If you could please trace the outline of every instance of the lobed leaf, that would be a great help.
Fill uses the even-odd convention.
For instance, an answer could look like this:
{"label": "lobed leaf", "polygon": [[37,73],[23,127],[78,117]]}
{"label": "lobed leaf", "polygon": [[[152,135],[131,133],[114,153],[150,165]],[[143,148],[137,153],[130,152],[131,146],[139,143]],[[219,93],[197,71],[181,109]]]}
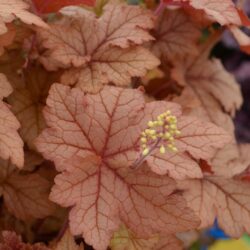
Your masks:
{"label": "lobed leaf", "polygon": [[140,238],[135,235],[131,232],[124,226],[121,226],[119,230],[120,231],[115,232],[110,244],[110,246],[111,250],[124,250],[128,249],[135,250],[139,250],[143,249],[148,250],[155,249],[155,247],[159,240],[159,236],[155,235],[149,238]]}
{"label": "lobed leaf", "polygon": [[250,214],[249,193],[250,186],[249,183],[231,179],[227,179],[220,177],[210,176],[212,177],[207,177],[201,180],[190,180],[180,183],[179,182],[179,187],[185,189],[184,196],[190,207],[194,210],[201,220],[201,228],[209,226],[213,224],[216,217],[218,220],[219,226],[228,234],[233,237],[240,237],[244,233],[249,231]]}
{"label": "lobed leaf", "polygon": [[[242,97],[239,86],[233,76],[225,70],[220,61],[216,59],[209,60],[207,55],[208,51],[206,50],[201,51],[199,56],[193,57],[187,56],[175,61],[174,65],[175,65],[172,71],[172,76],[180,85],[184,86],[188,86],[196,97],[197,100],[202,104],[205,111],[211,112],[209,105],[210,99],[215,98],[219,102],[226,112],[231,113],[229,114],[234,115],[237,109],[241,106],[242,102]],[[215,120],[212,115],[211,116],[211,120]],[[226,96],[228,98],[223,98]]]}
{"label": "lobed leaf", "polygon": [[200,10],[204,12],[211,19],[221,24],[222,25],[228,25],[232,24],[241,25],[241,22],[242,23],[240,14],[232,0],[222,0],[218,2],[219,1],[207,0],[165,0],[163,1],[169,4],[177,4],[183,6],[184,6],[188,5],[192,7],[196,10]]}
{"label": "lobed leaf", "polygon": [[48,28],[47,24],[44,22],[37,16],[33,14],[28,11],[29,5],[22,0],[7,0],[9,1],[4,0],[0,0],[0,35],[1,35],[7,32],[7,28],[5,23],[9,23],[13,21],[16,17],[17,18],[21,19],[24,23],[29,24],[33,24],[40,27],[47,28]]}
{"label": "lobed leaf", "polygon": [[239,25],[241,24],[241,20],[238,12],[234,4],[231,0],[223,0],[219,2],[215,1],[207,0],[190,0],[190,5],[196,9],[200,10],[199,9],[204,11],[208,16],[213,18],[216,21],[222,25],[233,24]]}
{"label": "lobed leaf", "polygon": [[164,57],[162,58],[174,59],[174,57],[179,56],[183,54],[190,54],[197,55],[198,51],[198,48],[196,44],[201,34],[197,26],[191,21],[189,16],[183,11],[179,10],[171,10],[165,9],[157,20],[156,28],[153,30],[153,34],[156,39],[152,45],[152,50],[159,58]]}
{"label": "lobed leaf", "polygon": [[127,166],[131,166],[140,155],[140,137],[141,133],[147,126],[148,120],[154,120],[160,114],[168,110],[172,111],[172,114],[177,116],[179,121],[178,126],[182,134],[176,138],[176,142],[179,152],[175,153],[168,151],[163,155],[158,155],[157,150],[147,157],[147,161],[154,172],[164,174],[168,173],[173,178],[182,179],[188,176],[196,178],[202,176],[200,169],[195,160],[188,156],[187,151],[194,157],[198,159],[202,158],[207,159],[212,158],[216,148],[220,148],[231,140],[230,136],[223,130],[210,123],[204,122],[194,118],[181,116],[181,110],[179,105],[168,102],[157,102],[145,103],[143,95],[139,90],[134,90],[111,87],[105,87],[99,94],[93,95],[85,95],[81,90],[77,89],[70,90],[70,88],[59,84],[54,84],[51,89],[47,102],[47,106],[44,113],[49,128],[44,130],[36,141],[37,148],[46,158],[55,162],[58,169],[63,170],[60,164],[64,161],[74,156],[79,156],[84,157],[92,155],[99,155],[113,164],[122,161],[127,162]]}
{"label": "lobed leaf", "polygon": [[215,175],[227,178],[231,178],[245,171],[250,165],[250,159],[249,155],[250,145],[248,144],[229,144],[222,150],[218,150],[218,151],[210,162],[212,169],[212,170],[215,174]]}
{"label": "lobed leaf", "polygon": [[[181,96],[172,99],[183,106],[185,114],[194,116],[222,127],[234,136],[234,125],[230,115],[233,116],[242,103],[242,98],[239,86],[231,75],[224,70],[218,61],[209,61],[207,58],[207,48],[201,52],[200,56],[192,59],[188,59],[183,63],[185,69],[179,66],[173,69],[173,77],[181,84],[185,87],[181,95]],[[231,144],[217,151],[213,158],[211,158],[208,162],[215,174],[229,178],[241,172],[247,168],[249,160],[246,153],[241,152],[246,146],[237,146],[235,138]]]}
{"label": "lobed leaf", "polygon": [[[174,183],[165,176],[158,176],[143,168],[139,171],[133,171],[128,168],[138,156],[138,144],[140,133],[146,126],[146,122],[169,108],[176,114],[180,114],[180,107],[175,104],[164,102],[153,102],[147,105],[144,101],[143,94],[138,90],[124,89],[113,87],[106,87],[99,93],[95,95],[85,95],[80,89],[74,89],[58,84],[54,84],[50,91],[45,112],[45,117],[49,128],[44,130],[36,142],[38,149],[46,158],[54,161],[58,170],[64,172],[56,177],[50,198],[57,203],[65,207],[74,207],[70,213],[70,226],[73,234],[83,234],[86,241],[97,249],[105,249],[114,231],[123,223],[140,236],[150,235],[159,231],[170,233],[183,230],[187,227],[192,227],[196,222],[194,218],[190,219],[191,213],[182,202],[180,194],[174,192]],[[185,208],[185,213],[180,212]]]}
{"label": "lobed leaf", "polygon": [[21,125],[20,132],[21,137],[28,145],[31,149],[35,148],[33,143],[35,139],[45,127],[45,122],[43,117],[42,110],[44,108],[49,89],[52,83],[56,82],[59,77],[59,73],[49,73],[44,70],[41,66],[34,66],[29,68],[29,70],[24,70],[23,75],[22,82],[18,81],[17,83],[13,82],[14,91],[7,100],[11,104],[13,113],[15,114]]}
{"label": "lobed leaf", "polygon": [[3,197],[5,205],[11,214],[20,219],[25,221],[30,220],[33,218],[43,218],[51,214],[54,210],[54,206],[48,199],[48,195],[50,187],[50,183],[45,179],[35,173],[28,173],[24,174],[16,170],[15,166],[8,161],[1,160],[0,177],[1,181],[0,188],[1,192],[0,192]]}
{"label": "lobed leaf", "polygon": [[187,86],[183,90],[180,96],[173,98],[173,101],[182,105],[184,114],[194,116],[205,121],[213,123],[223,128],[232,134],[234,133],[234,125],[231,117],[229,114],[225,113],[221,106],[220,101],[214,98],[215,97],[198,85],[193,87]]}
{"label": "lobed leaf", "polygon": [[159,64],[159,60],[155,57],[147,50],[139,46],[147,41],[151,41],[153,38],[147,31],[153,27],[154,19],[151,13],[138,6],[130,6],[123,4],[108,3],[104,8],[103,14],[100,18],[96,18],[93,13],[79,8],[72,9],[66,8],[62,10],[63,16],[62,20],[52,25],[50,30],[39,30],[38,33],[43,46],[48,49],[47,58],[54,63],[53,68],[60,67],[68,69],[62,77],[62,83],[69,85],[75,85],[88,92],[98,92],[104,84],[112,83],[119,86],[129,86],[131,77],[135,76],[139,77],[145,75],[146,71],[155,67]]}
{"label": "lobed leaf", "polygon": [[165,249],[172,250],[181,250],[182,246],[181,241],[177,239],[174,235],[161,235],[163,236],[157,235],[153,235],[152,237],[148,238],[142,238],[138,237],[135,235],[124,226],[121,226],[119,230],[114,235],[111,241],[110,246],[111,250],[128,250],[126,249],[135,250],[167,250]]}
{"label": "lobed leaf", "polygon": [[173,181],[166,177],[156,175],[147,170],[142,170],[135,172],[120,164],[109,163],[96,157],[83,159],[79,158],[71,159],[65,163],[68,169],[56,177],[55,181],[55,185],[50,196],[51,200],[65,207],[74,206],[70,212],[69,217],[71,231],[75,235],[82,234],[86,242],[92,245],[96,249],[105,250],[114,231],[118,230],[121,223],[123,223],[140,237],[149,237],[157,232],[162,232],[169,234],[190,229],[198,223],[191,211],[186,207],[180,194],[175,193],[175,186]]}
{"label": "lobed leaf", "polygon": [[0,96],[1,100],[0,101],[0,157],[5,160],[11,159],[12,163],[21,168],[24,162],[23,143],[17,131],[19,129],[20,125],[17,119],[11,112],[8,107],[6,103],[2,101],[3,98],[8,96],[12,91],[12,88],[5,75],[0,73],[0,86],[1,92]]}

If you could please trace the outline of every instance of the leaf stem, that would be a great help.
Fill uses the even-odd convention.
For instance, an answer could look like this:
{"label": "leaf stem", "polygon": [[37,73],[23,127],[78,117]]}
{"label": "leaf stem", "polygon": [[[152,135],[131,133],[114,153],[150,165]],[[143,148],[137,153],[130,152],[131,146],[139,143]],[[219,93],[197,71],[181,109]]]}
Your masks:
{"label": "leaf stem", "polygon": [[159,5],[157,7],[155,11],[154,10],[154,14],[157,16],[160,15],[163,10],[165,7],[165,5],[163,1],[161,0]]}
{"label": "leaf stem", "polygon": [[68,216],[63,223],[63,224],[56,238],[56,241],[60,241],[67,229],[69,225],[69,223]]}

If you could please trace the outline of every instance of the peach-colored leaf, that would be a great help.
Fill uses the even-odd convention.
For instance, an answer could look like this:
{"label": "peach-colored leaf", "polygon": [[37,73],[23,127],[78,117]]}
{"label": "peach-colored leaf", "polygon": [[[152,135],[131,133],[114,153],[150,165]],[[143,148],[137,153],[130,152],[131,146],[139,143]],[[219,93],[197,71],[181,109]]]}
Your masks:
{"label": "peach-colored leaf", "polygon": [[[144,43],[144,42],[152,40],[153,38],[148,32],[148,30],[153,28],[154,24],[154,18],[151,12],[140,7],[136,6],[130,6],[126,4],[113,3],[109,3],[104,6],[102,17],[96,18],[94,14],[90,12],[84,11],[79,8],[72,12],[67,12],[67,8],[64,8],[61,12],[66,15],[72,18],[76,17],[71,21],[77,21],[74,19],[80,19],[79,23],[75,23],[76,27],[80,25],[83,30],[74,31],[78,38],[82,35],[83,42],[85,42],[87,46],[85,52],[82,48],[82,53],[78,56],[86,56],[90,54],[100,46],[105,46],[109,45],[116,46],[123,48],[127,48],[131,46],[131,43],[135,45],[139,45]],[[101,29],[106,29],[99,34],[95,34],[96,39],[94,39],[92,44],[89,44],[88,41],[91,30],[85,25],[88,24],[92,26],[96,32],[100,32]],[[84,28],[87,28],[86,33],[82,33]],[[80,46],[83,48],[84,44]],[[67,20],[64,21],[68,24]],[[50,44],[49,40],[47,44]]]}
{"label": "peach-colored leaf", "polygon": [[[183,106],[185,114],[194,116],[222,127],[231,134],[234,135],[234,125],[230,115],[234,115],[236,110],[241,106],[242,99],[239,87],[232,76],[226,72],[218,61],[210,61],[206,59],[206,53],[203,52],[199,58],[186,61],[184,69],[178,66],[173,71],[173,76],[181,85],[185,86],[181,96],[172,99]],[[226,177],[232,176],[241,172],[248,166],[248,158],[242,156],[234,139],[231,144],[229,144],[224,148],[216,151],[215,156],[211,159],[208,162],[214,172],[219,175]]]}
{"label": "peach-colored leaf", "polygon": [[60,165],[64,160],[76,155],[79,155],[83,157],[91,155],[116,156],[121,156],[126,154],[127,152],[135,155],[141,130],[139,122],[136,122],[139,110],[142,109],[141,116],[143,116],[143,111],[145,104],[143,94],[138,90],[125,89],[106,86],[99,94],[93,95],[85,95],[84,92],[77,88],[70,89],[69,87],[58,84],[53,84],[50,90],[47,100],[47,105],[44,111],[44,115],[48,126],[36,140],[36,146],[45,158],[52,160],[56,163],[56,167],[61,171]]}
{"label": "peach-colored leaf", "polygon": [[199,30],[195,25],[190,19],[189,16],[182,11],[178,10],[170,10],[166,9],[157,20],[157,24],[153,32],[153,34],[156,39],[156,41],[152,43],[152,49],[155,54],[159,57],[169,58],[173,58],[177,55],[188,54],[198,54],[198,49],[196,45],[198,39],[201,34]]}
{"label": "peach-colored leaf", "polygon": [[8,98],[8,102],[11,104],[12,110],[21,124],[20,133],[21,136],[31,149],[34,149],[33,140],[38,136],[45,126],[45,122],[43,117],[42,110],[45,105],[45,101],[48,94],[48,91],[52,83],[56,82],[59,77],[58,73],[49,73],[45,71],[42,67],[36,66],[27,68],[29,69],[24,72],[23,78],[24,80],[23,84],[17,84],[17,87],[13,83],[14,90],[10,97]]}
{"label": "peach-colored leaf", "polygon": [[234,125],[232,119],[230,115],[226,113],[221,109],[221,105],[219,101],[215,99],[212,95],[203,88],[198,86],[198,82],[194,87],[189,85],[185,87],[180,96],[175,97],[172,101],[179,103],[183,108],[183,113],[186,115],[190,115],[195,116],[205,121],[211,122],[223,128],[227,131],[232,134],[234,133]]}
{"label": "peach-colored leaf", "polygon": [[23,143],[17,131],[19,129],[20,125],[18,121],[15,116],[11,112],[7,104],[1,100],[12,92],[12,88],[9,83],[5,75],[0,74],[0,88],[1,92],[0,97],[0,157],[6,160],[9,159],[13,162],[12,163],[19,167],[22,167],[24,162]]}
{"label": "peach-colored leaf", "polygon": [[176,179],[197,178],[202,178],[202,172],[197,162],[193,160],[188,155],[184,153],[180,154],[181,153],[162,154],[158,152],[156,152],[151,155],[147,157],[147,161],[152,170],[156,173],[162,175],[167,174],[173,178]]}
{"label": "peach-colored leaf", "polygon": [[59,84],[53,84],[47,102],[47,106],[44,112],[47,124],[50,128],[44,130],[37,140],[37,146],[40,152],[48,159],[55,161],[56,165],[69,158],[75,155],[79,155],[83,157],[95,154],[100,155],[113,157],[114,159],[127,156],[128,165],[133,163],[138,153],[140,134],[145,127],[148,121],[167,109],[173,110],[174,114],[181,115],[180,106],[166,102],[153,102],[150,104],[145,104],[143,93],[138,90],[125,89],[106,86],[99,94],[93,95],[85,95],[80,89],[74,89],[70,90],[70,88]]}
{"label": "peach-colored leaf", "polygon": [[124,161],[129,166],[133,164],[140,155],[140,137],[141,133],[147,126],[148,120],[154,120],[160,114],[168,110],[178,117],[178,124],[181,134],[176,140],[179,152],[173,153],[168,151],[163,155],[159,155],[157,150],[146,158],[152,170],[160,174],[164,174],[168,173],[172,178],[182,179],[188,176],[192,178],[201,177],[201,172],[195,160],[186,154],[187,151],[199,160],[203,156],[205,160],[211,158],[215,149],[222,147],[231,140],[230,136],[223,130],[210,123],[204,122],[194,118],[181,116],[181,110],[178,104],[162,101],[145,103],[143,93],[138,90],[125,89],[106,86],[99,94],[93,95],[86,95],[79,89],[70,90],[70,88],[59,84],[53,84],[47,102],[47,106],[44,114],[49,128],[44,130],[37,140],[37,146],[39,151],[43,153],[44,157],[55,162],[58,169],[61,170],[60,164],[65,160],[77,155],[84,157],[91,155],[100,155],[108,158],[110,162]]}
{"label": "peach-colored leaf", "polygon": [[250,205],[248,201],[250,192],[250,184],[242,181],[217,177],[207,177],[201,180],[191,180],[180,182],[179,187],[184,189],[184,195],[190,207],[194,210],[201,220],[201,228],[212,225],[216,217],[217,217],[219,225],[225,232],[233,237],[240,237],[243,233],[248,232],[249,234],[250,212]]}
{"label": "peach-colored leaf", "polygon": [[[116,85],[125,86],[130,84],[130,80],[133,75],[139,77],[146,74],[146,71],[155,67],[159,64],[159,60],[146,49],[139,46],[145,42],[154,39],[147,31],[153,27],[153,17],[151,13],[141,7],[122,4],[108,3],[104,8],[103,14],[100,18],[96,18],[93,13],[79,8],[66,8],[62,10],[64,17],[59,22],[52,24],[50,30],[39,30],[38,33],[44,47],[48,49],[47,57],[55,63],[54,67],[62,67],[68,69],[62,79],[62,83],[69,85],[75,85],[89,92],[96,92],[102,88],[102,85],[111,82]],[[44,65],[46,68],[46,59]]]}
{"label": "peach-colored leaf", "polygon": [[16,34],[16,30],[14,26],[9,25],[5,25],[7,26],[7,30],[5,34],[0,35],[0,56],[4,53],[5,49],[5,47],[9,46],[10,45],[11,45],[14,39]]}
{"label": "peach-colored leaf", "polygon": [[148,171],[145,167],[136,172],[128,169],[125,163],[120,162],[116,163],[96,157],[88,157],[84,159],[77,157],[64,163],[67,170],[55,178],[55,184],[50,195],[50,199],[62,206],[69,207],[73,207],[70,212],[69,217],[71,232],[76,235],[82,234],[86,242],[92,245],[97,250],[105,250],[113,233],[118,230],[121,223],[125,224],[128,228],[140,237],[150,237],[154,234],[160,232],[168,234],[189,229],[197,225],[197,221],[191,211],[186,207],[180,194],[175,191],[175,185],[173,181],[165,176],[160,176]]}
{"label": "peach-colored leaf", "polygon": [[122,225],[119,230],[120,231],[115,232],[113,237],[110,243],[110,246],[111,250],[182,250],[183,248],[181,241],[177,239],[174,235],[163,235],[161,236],[157,234],[152,236],[149,238],[145,238],[139,237],[134,234],[123,225]]}
{"label": "peach-colored leaf", "polygon": [[159,240],[159,236],[157,235],[153,235],[152,237],[148,238],[142,238],[138,237],[135,235],[123,225],[122,225],[118,231],[114,233],[114,235],[110,243],[110,246],[111,250],[128,250],[126,249],[133,250],[151,250],[156,249],[155,247]]}
{"label": "peach-colored leaf", "polygon": [[13,90],[5,75],[1,73],[0,74],[0,98],[1,100],[5,97],[9,96]]}
{"label": "peach-colored leaf", "polygon": [[7,28],[5,24],[5,23],[9,23],[11,22],[16,18],[17,18],[21,19],[24,23],[29,24],[34,24],[39,27],[48,28],[47,24],[44,22],[37,16],[33,14],[28,11],[29,5],[23,1],[21,0],[0,0],[0,34],[3,34],[7,32]]}
{"label": "peach-colored leaf", "polygon": [[190,5],[194,7],[195,9],[199,9],[205,11],[206,14],[216,21],[222,25],[233,24],[239,25],[241,24],[241,20],[237,10],[232,0],[223,0],[219,1],[207,0],[190,0]]}
{"label": "peach-colored leaf", "polygon": [[68,229],[64,234],[61,240],[57,243],[55,247],[53,247],[53,250],[84,250],[83,244],[79,245],[76,244],[74,238]]}
{"label": "peach-colored leaf", "polygon": [[[205,53],[201,51],[200,55],[197,57],[193,57],[187,56],[184,58],[180,58],[174,62],[175,65],[172,71],[172,76],[180,85],[185,86],[189,86],[192,90],[198,100],[203,104],[203,96],[208,94],[212,97],[216,99],[222,106],[224,110],[232,115],[234,115],[237,109],[241,106],[242,102],[242,98],[239,86],[232,75],[226,71],[219,60],[215,59],[211,60],[207,59],[206,52]],[[208,110],[209,103],[205,103],[203,109]]]}
{"label": "peach-colored leaf", "polygon": [[172,4],[179,4],[185,6],[185,5],[189,5],[195,9],[198,10],[204,11],[207,15],[208,17],[222,25],[226,25],[233,24],[239,25],[242,23],[240,14],[239,13],[235,5],[232,0],[223,0],[219,1],[209,0],[165,0],[164,2]]}
{"label": "peach-colored leaf", "polygon": [[245,170],[250,166],[250,154],[249,156],[250,148],[250,144],[229,144],[222,150],[218,150],[218,151],[210,162],[211,167],[212,165],[212,170],[217,176],[221,176],[226,178],[230,178],[241,173]]}
{"label": "peach-colored leaf", "polygon": [[65,72],[62,77],[61,82],[67,85],[75,85],[79,87],[83,90],[90,92],[98,92],[102,86],[111,81],[118,86],[128,86],[128,82],[130,85],[131,76],[143,76],[146,74],[147,70],[152,68],[157,65],[157,60],[152,55],[149,51],[141,47],[136,48],[123,50],[116,48],[110,48],[104,53],[95,56],[91,65],[80,69],[71,69]]}
{"label": "peach-colored leaf", "polygon": [[153,250],[183,250],[183,243],[174,235],[164,235],[160,236],[159,242],[158,242]]}
{"label": "peach-colored leaf", "polygon": [[2,233],[2,237],[0,238],[4,239],[0,242],[0,249],[3,250],[50,250],[42,243],[37,243],[33,245],[26,243],[23,242],[21,236],[18,236],[15,232],[7,231],[3,231]]}
{"label": "peach-colored leaf", "polygon": [[212,157],[214,154],[215,148],[222,148],[226,143],[230,142],[231,139],[228,133],[219,127],[213,125],[212,123],[204,122],[195,117],[181,116],[178,122],[178,127],[181,131],[181,135],[176,139],[176,145],[180,151],[182,150],[188,151],[191,155],[197,159],[201,158],[203,159]]}
{"label": "peach-colored leaf", "polygon": [[[192,227],[196,222],[195,218],[190,218],[191,212],[182,203],[180,194],[171,194],[174,190],[174,184],[165,176],[159,176],[145,170],[143,165],[141,171],[132,171],[129,167],[136,159],[138,155],[138,145],[141,131],[145,128],[147,121],[167,109],[173,110],[174,113],[180,114],[180,106],[165,102],[153,102],[149,104],[145,103],[143,94],[140,90],[126,89],[106,86],[102,91],[95,95],[85,95],[79,88],[71,89],[60,84],[54,84],[51,88],[45,111],[46,122],[49,127],[43,131],[36,141],[37,148],[46,158],[54,161],[58,170],[64,172],[55,178],[55,184],[50,198],[62,206],[74,206],[70,213],[70,225],[72,234],[83,234],[85,240],[97,249],[106,249],[113,232],[117,230],[122,222],[131,230],[140,236],[147,237],[160,231],[171,233],[183,230],[187,227]],[[172,212],[171,201],[175,204]],[[181,209],[185,209],[185,213],[180,213]],[[143,214],[147,212],[147,219]],[[165,191],[160,191],[162,187]]]}
{"label": "peach-colored leaf", "polygon": [[0,160],[0,171],[1,183],[0,187],[1,191],[1,195],[3,195],[4,203],[10,213],[14,215],[18,218],[26,221],[35,218],[43,218],[51,214],[54,210],[54,206],[48,199],[48,195],[50,187],[50,183],[46,180],[37,174],[33,173],[28,173],[17,171],[15,167],[8,161]]}

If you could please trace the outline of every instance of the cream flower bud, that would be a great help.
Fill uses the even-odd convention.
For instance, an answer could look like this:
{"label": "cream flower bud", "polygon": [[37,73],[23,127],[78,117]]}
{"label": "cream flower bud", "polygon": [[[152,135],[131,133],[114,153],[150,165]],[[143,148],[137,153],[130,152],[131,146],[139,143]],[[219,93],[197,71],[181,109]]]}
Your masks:
{"label": "cream flower bud", "polygon": [[160,153],[163,154],[166,152],[165,147],[162,145],[160,148]]}
{"label": "cream flower bud", "polygon": [[149,149],[147,148],[145,148],[142,153],[145,157],[149,152]]}

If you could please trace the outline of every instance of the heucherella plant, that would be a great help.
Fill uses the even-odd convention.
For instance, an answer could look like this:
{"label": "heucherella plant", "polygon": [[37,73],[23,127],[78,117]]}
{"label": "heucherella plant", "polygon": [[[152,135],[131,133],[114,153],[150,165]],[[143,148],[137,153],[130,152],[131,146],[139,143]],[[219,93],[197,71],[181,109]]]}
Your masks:
{"label": "heucherella plant", "polygon": [[211,226],[216,218],[220,227],[229,235],[236,238],[250,231],[250,223],[249,144],[238,144],[234,135],[233,119],[243,100],[239,86],[232,75],[227,72],[221,62],[210,53],[226,29],[236,38],[241,50],[250,53],[250,39],[240,28],[249,26],[250,22],[237,1],[184,0],[143,1],[143,4],[132,5],[124,1],[63,0],[57,1],[25,0],[0,0],[0,158],[1,232],[0,249],[61,250],[82,250],[86,247],[97,250],[160,250],[183,249],[183,233],[192,230],[200,230]]}

